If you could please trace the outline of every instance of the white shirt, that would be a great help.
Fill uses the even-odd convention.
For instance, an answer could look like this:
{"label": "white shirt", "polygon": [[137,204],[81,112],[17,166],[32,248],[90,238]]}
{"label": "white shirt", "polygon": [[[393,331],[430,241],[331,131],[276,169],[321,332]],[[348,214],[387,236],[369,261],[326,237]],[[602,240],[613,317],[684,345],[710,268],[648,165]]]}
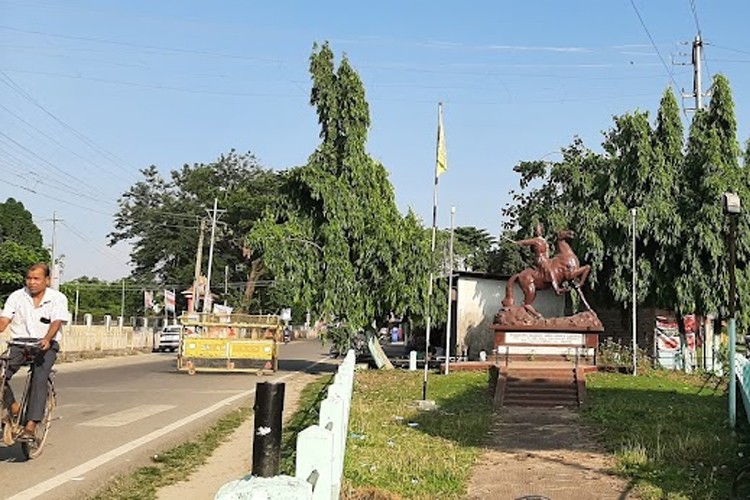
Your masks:
{"label": "white shirt", "polygon": [[[42,339],[48,332],[50,323],[57,320],[67,324],[70,320],[67,297],[61,292],[50,288],[46,288],[39,306],[35,307],[33,298],[25,287],[12,293],[7,300],[0,316],[11,319],[10,328],[12,338],[33,338]],[[62,330],[62,326],[53,339],[56,339]]]}

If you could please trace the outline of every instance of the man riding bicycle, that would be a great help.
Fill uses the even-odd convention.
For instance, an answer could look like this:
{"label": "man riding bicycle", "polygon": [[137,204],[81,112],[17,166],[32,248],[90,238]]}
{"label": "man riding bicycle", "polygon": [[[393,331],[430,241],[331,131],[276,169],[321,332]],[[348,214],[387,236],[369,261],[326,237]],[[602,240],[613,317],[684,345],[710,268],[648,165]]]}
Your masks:
{"label": "man riding bicycle", "polygon": [[[10,325],[12,340],[34,340],[39,348],[32,361],[35,365],[25,429],[18,439],[22,441],[32,441],[37,424],[44,416],[47,393],[47,381],[57,357],[59,345],[56,339],[61,330],[62,324],[69,322],[68,302],[65,295],[49,287],[50,275],[49,267],[44,263],[36,263],[28,268],[25,280],[25,287],[14,292],[9,296],[0,315],[0,333]],[[26,362],[26,354],[23,347],[11,345],[9,355],[9,363],[6,372],[4,398],[3,404],[15,416],[21,409],[8,382],[16,371]]]}

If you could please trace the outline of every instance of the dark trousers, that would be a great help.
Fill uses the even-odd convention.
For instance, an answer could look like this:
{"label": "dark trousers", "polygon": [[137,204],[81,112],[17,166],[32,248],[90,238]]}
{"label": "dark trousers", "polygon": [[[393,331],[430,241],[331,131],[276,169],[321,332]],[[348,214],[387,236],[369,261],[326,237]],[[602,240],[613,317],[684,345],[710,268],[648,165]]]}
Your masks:
{"label": "dark trousers", "polygon": [[9,381],[22,365],[31,363],[35,366],[31,382],[31,389],[26,420],[41,421],[44,416],[48,390],[47,382],[57,357],[60,345],[54,340],[51,346],[47,351],[38,351],[31,361],[27,361],[22,348],[15,346],[10,347],[8,367],[6,371],[3,404],[7,409],[16,399],[10,386]]}

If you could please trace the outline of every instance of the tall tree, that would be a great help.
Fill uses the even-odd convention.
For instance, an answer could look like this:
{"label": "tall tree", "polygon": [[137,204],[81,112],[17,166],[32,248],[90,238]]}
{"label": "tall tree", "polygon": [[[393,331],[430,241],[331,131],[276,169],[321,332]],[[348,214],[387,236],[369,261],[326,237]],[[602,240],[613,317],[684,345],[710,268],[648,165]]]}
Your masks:
{"label": "tall tree", "polygon": [[[133,240],[132,262],[136,265],[132,277],[149,282],[180,284],[188,288],[193,282],[197,246],[201,221],[206,229],[205,245],[208,249],[210,223],[207,209],[212,207],[215,197],[223,213],[217,226],[212,269],[212,290],[217,293],[223,289],[224,268],[229,269],[229,281],[244,283],[244,306],[249,307],[255,283],[262,275],[258,251],[247,246],[243,236],[275,197],[278,185],[277,174],[263,168],[252,154],[239,154],[233,150],[211,163],[185,165],[178,171],[172,171],[169,180],[162,178],[155,165],[143,170],[144,180],[136,183],[120,199],[120,209],[115,217],[115,229],[109,236],[111,245],[123,240]],[[207,265],[208,251],[204,251],[201,265],[204,275]]]}
{"label": "tall tree", "polygon": [[481,229],[471,226],[463,226],[455,228],[454,233],[455,237],[454,254],[460,257],[463,262],[464,266],[467,270],[478,272],[488,272],[489,270],[491,253],[497,242],[485,229]]}
{"label": "tall tree", "polygon": [[367,134],[370,124],[369,108],[361,80],[344,55],[337,68],[329,44],[315,45],[310,60],[312,86],[310,103],[317,110],[321,142],[305,166],[293,169],[284,176],[279,204],[249,233],[250,244],[263,250],[264,263],[273,273],[279,286],[287,291],[290,305],[309,310],[318,317],[328,320],[335,319],[342,327],[336,333],[345,344],[352,333],[365,328],[391,311],[400,314],[411,310],[422,316],[421,308],[424,303],[429,246],[425,231],[412,213],[402,218],[396,206],[393,189],[384,166],[370,157],[366,151]]}
{"label": "tall tree", "polygon": [[[736,191],[743,199],[748,200],[747,178],[739,163],[740,152],[733,100],[728,80],[722,74],[714,77],[712,97],[708,109],[697,112],[693,120],[688,138],[684,174],[680,186],[680,205],[685,228],[683,240],[681,267],[685,271],[676,280],[678,305],[681,312],[720,313],[725,314],[727,310],[728,282],[728,271],[726,246],[727,220],[722,211],[722,196],[725,191]],[[750,324],[750,310],[742,299],[748,296],[748,278],[743,265],[738,278],[741,319],[741,324]],[[738,258],[740,262],[747,262],[749,243],[747,235],[749,228],[747,215],[742,215],[739,232],[742,237],[738,246]]]}

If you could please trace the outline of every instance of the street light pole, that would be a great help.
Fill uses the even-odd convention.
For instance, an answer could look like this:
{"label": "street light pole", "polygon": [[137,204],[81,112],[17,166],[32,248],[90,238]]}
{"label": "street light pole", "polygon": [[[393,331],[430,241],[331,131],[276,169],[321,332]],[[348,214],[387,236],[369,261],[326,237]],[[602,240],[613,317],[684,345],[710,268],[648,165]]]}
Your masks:
{"label": "street light pole", "polygon": [[446,327],[445,348],[445,375],[449,374],[450,355],[451,349],[451,334],[452,312],[453,269],[453,264],[454,226],[456,209],[454,205],[451,208],[451,223],[450,232],[449,255],[448,291],[448,306]]}
{"label": "street light pole", "polygon": [[637,277],[636,244],[636,208],[631,208],[632,222],[632,303],[632,316],[631,321],[632,325],[632,352],[633,376],[637,376],[637,298],[636,281]]}
{"label": "street light pole", "polygon": [[729,323],[728,327],[729,339],[729,427],[734,429],[736,425],[736,377],[735,373],[736,325],[736,282],[735,277],[736,255],[736,242],[737,220],[741,211],[741,204],[739,196],[733,193],[724,193],[723,198],[724,212],[728,214],[730,223],[728,243],[729,249],[729,276],[730,280],[729,299]]}

